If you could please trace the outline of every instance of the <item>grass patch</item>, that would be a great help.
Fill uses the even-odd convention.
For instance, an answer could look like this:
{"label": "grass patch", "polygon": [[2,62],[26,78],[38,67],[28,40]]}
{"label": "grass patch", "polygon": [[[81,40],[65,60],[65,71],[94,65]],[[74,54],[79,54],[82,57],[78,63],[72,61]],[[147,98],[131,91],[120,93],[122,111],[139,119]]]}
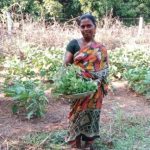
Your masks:
{"label": "grass patch", "polygon": [[64,138],[67,132],[66,130],[58,130],[60,131],[56,131],[48,133],[38,132],[40,133],[32,133],[28,135],[23,138],[24,143],[28,144],[29,145],[34,146],[36,148],[49,149],[53,149],[58,150],[62,149],[62,146],[63,148],[66,144],[64,140]]}
{"label": "grass patch", "polygon": [[[144,150],[148,150],[150,146],[150,137],[149,139],[150,133],[150,119],[131,117],[125,118],[123,114],[122,113],[118,113],[116,118],[111,123],[103,124],[102,122],[101,133],[101,138],[96,140],[94,144],[94,146],[95,150]],[[35,149],[50,150],[64,150],[67,145],[64,140],[64,138],[67,132],[66,130],[59,130],[54,132],[46,133],[42,132],[36,133],[32,133],[25,136],[21,141],[22,145],[24,145],[24,148],[31,147]]]}
{"label": "grass patch", "polygon": [[99,147],[96,149],[99,150],[100,148],[103,150],[107,150],[111,149],[116,150],[148,150],[150,146],[150,137],[149,139],[150,131],[150,119],[135,117],[125,117],[125,116],[122,112],[118,112],[117,116],[116,117],[113,121],[114,122],[107,124],[109,125],[102,124],[101,131],[101,139],[96,141],[95,145],[98,145],[95,147]]}

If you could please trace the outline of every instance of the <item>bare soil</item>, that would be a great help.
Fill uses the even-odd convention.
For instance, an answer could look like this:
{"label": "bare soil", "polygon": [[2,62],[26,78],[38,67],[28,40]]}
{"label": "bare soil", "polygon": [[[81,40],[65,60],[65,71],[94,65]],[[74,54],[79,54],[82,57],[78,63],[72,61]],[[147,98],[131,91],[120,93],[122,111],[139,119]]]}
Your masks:
{"label": "bare soil", "polygon": [[[16,138],[18,138],[28,133],[36,131],[42,131],[46,132],[58,129],[67,129],[67,116],[69,112],[69,105],[65,100],[63,101],[56,101],[52,100],[49,96],[49,104],[47,108],[47,112],[43,118],[38,119],[34,119],[28,120],[21,116],[17,116],[12,114],[11,109],[12,101],[10,98],[6,98],[2,93],[0,96],[0,142],[2,142],[7,139]],[[102,111],[101,116],[101,121],[103,124],[107,123],[114,118],[119,109],[120,110],[123,111],[126,116],[136,116],[145,117],[150,115],[150,101],[146,100],[147,99],[143,96],[139,95],[132,91],[127,87],[127,83],[122,81],[117,81],[113,83],[113,85],[115,87],[115,91],[113,92],[110,91],[108,95],[104,98]]]}

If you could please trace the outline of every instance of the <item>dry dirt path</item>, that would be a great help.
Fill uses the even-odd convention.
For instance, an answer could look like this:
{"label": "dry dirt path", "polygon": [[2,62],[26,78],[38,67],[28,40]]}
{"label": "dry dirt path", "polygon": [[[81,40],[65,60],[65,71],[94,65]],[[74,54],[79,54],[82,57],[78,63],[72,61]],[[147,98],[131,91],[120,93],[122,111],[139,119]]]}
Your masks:
{"label": "dry dirt path", "polygon": [[[26,134],[27,133],[35,131],[50,131],[58,129],[66,129],[67,127],[67,115],[69,111],[69,106],[65,101],[63,102],[53,102],[50,98],[50,100],[45,117],[44,117],[40,119],[33,119],[29,121],[27,120],[22,119],[22,117],[18,117],[14,115],[12,115],[11,110],[11,103],[12,105],[11,99],[5,98],[1,93],[0,98],[0,141],[2,142],[3,140],[11,138],[16,137],[16,138]],[[106,96],[104,100],[103,107],[101,115],[101,120],[104,124],[112,120],[118,111],[119,110],[123,111],[125,115],[130,116],[138,116],[145,117],[150,115],[150,102],[149,102],[142,96],[140,96],[135,93],[131,91],[127,88],[127,83],[125,82],[118,82],[118,81],[113,83],[113,84],[115,88],[116,89],[114,93],[110,92],[109,92],[108,96]]]}

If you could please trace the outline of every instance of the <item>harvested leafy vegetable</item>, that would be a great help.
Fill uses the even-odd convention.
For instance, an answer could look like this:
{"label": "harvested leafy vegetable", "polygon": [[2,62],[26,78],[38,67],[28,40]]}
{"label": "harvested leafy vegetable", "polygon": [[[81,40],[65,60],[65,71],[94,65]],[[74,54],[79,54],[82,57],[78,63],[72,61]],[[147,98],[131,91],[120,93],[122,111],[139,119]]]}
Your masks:
{"label": "harvested leafy vegetable", "polygon": [[94,81],[93,80],[84,78],[80,76],[81,72],[80,68],[76,66],[72,65],[64,68],[60,68],[62,69],[56,74],[56,79],[54,79],[55,81],[54,86],[54,90],[53,88],[54,93],[68,95],[82,93],[90,91],[96,91],[97,87],[97,83]]}

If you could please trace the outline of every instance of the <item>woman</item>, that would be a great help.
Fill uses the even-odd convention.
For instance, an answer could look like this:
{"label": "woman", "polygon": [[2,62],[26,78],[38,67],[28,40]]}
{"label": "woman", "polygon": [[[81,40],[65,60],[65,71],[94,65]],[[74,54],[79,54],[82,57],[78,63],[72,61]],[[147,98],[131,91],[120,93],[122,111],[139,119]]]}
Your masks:
{"label": "woman", "polygon": [[99,137],[99,128],[100,114],[102,105],[102,101],[104,96],[107,92],[107,86],[106,79],[108,72],[108,61],[107,52],[104,46],[97,42],[94,39],[96,31],[96,21],[94,17],[90,14],[85,14],[80,17],[78,24],[82,34],[82,38],[73,40],[67,45],[67,49],[65,57],[65,63],[66,65],[70,64],[74,64],[82,68],[83,72],[82,73],[83,77],[90,78],[97,81],[98,89],[94,94],[95,95],[91,96],[90,95],[83,99],[78,99],[74,101],[72,101],[71,106],[71,111],[68,118],[69,118],[69,127],[68,134],[66,138],[66,141],[70,144],[72,148],[86,148],[90,147],[91,150],[92,148],[92,144],[94,140],[95,139]]}

